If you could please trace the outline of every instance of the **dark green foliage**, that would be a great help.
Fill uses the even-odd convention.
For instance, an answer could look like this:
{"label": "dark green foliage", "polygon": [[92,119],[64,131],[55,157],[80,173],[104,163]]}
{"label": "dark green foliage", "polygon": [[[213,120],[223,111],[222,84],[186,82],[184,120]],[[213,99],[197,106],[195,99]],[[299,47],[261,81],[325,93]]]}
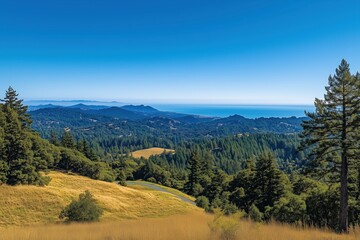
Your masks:
{"label": "dark green foliage", "polygon": [[75,149],[75,141],[72,135],[69,131],[64,131],[64,132],[61,139],[61,146],[65,147],[66,148]]}
{"label": "dark green foliage", "polygon": [[[22,101],[17,98],[17,93],[10,87],[4,100],[4,104],[0,104],[0,184],[6,183],[10,185],[25,184],[46,185],[50,182],[50,178],[39,173],[44,172],[54,168],[70,170],[95,179],[110,181],[114,181],[114,173],[107,163],[99,161],[88,144],[84,142],[80,142],[83,153],[78,152],[75,148],[75,142],[70,133],[65,132],[61,143],[73,149],[54,146],[59,144],[56,134],[52,134],[52,145],[47,141],[42,139],[33,131],[29,127],[31,121],[26,112],[27,107],[22,105]],[[91,156],[93,161],[90,160],[83,154]]]}
{"label": "dark green foliage", "polygon": [[23,127],[29,127],[32,122],[31,118],[30,120],[30,115],[27,113],[28,107],[23,105],[23,100],[19,99],[18,100],[18,95],[16,91],[11,87],[9,87],[3,100],[0,101],[4,102],[4,104],[5,108],[9,108],[14,110],[17,113],[19,120]]}
{"label": "dark green foliage", "polygon": [[255,186],[256,200],[256,204],[260,211],[264,212],[266,206],[273,206],[275,202],[281,198],[288,190],[289,192],[290,183],[286,175],[281,172],[275,165],[275,160],[273,156],[270,152],[268,152],[261,155],[258,159],[256,165],[256,172],[254,182]]}
{"label": "dark green foliage", "polygon": [[230,203],[226,203],[222,208],[222,213],[223,211],[224,215],[230,215],[234,214],[239,210],[235,204]]}
{"label": "dark green foliage", "polygon": [[140,167],[134,174],[135,179],[141,179],[161,184],[167,186],[172,186],[172,184],[171,173],[165,169],[149,160],[150,161],[145,161],[145,164]]}
{"label": "dark green foliage", "polygon": [[120,170],[117,175],[116,179],[114,180],[117,180],[120,185],[125,186],[126,186],[126,175],[124,171],[122,170]]}
{"label": "dark green foliage", "polygon": [[337,229],[339,224],[339,191],[338,187],[326,188],[318,188],[314,189],[307,197],[306,201],[308,222],[312,225],[319,227],[328,227],[333,229]]}
{"label": "dark green foliage", "polygon": [[[25,130],[20,122],[18,114],[14,110],[8,106],[4,106],[3,111],[5,116],[4,135],[4,157],[5,163],[1,164],[6,171],[7,168],[6,177],[6,183],[11,185],[24,184],[38,184],[42,185],[48,181],[42,181],[39,171],[41,169],[36,163],[36,157],[35,159],[32,150],[31,152],[32,142]],[[4,174],[2,174],[3,178],[4,180]]]}
{"label": "dark green foliage", "polygon": [[250,219],[256,222],[262,222],[264,216],[262,212],[257,208],[255,204],[252,204],[249,209],[248,216],[249,214]]}
{"label": "dark green foliage", "polygon": [[358,144],[360,140],[360,96],[359,92],[360,86],[360,74],[351,75],[349,64],[343,59],[334,76],[330,76],[328,80],[329,84],[326,88],[326,93],[323,100],[315,98],[315,105],[316,109],[315,113],[307,113],[310,120],[304,121],[303,126],[304,129],[302,134],[304,147],[312,146],[311,159],[309,163],[309,168],[319,176],[326,180],[331,180],[336,182],[340,182],[340,206],[339,225],[338,229],[342,232],[348,232],[348,214],[349,208],[348,204],[349,198],[349,179],[352,169],[358,167],[359,148]]}
{"label": "dark green foliage", "polygon": [[300,196],[292,194],[287,194],[286,196],[282,197],[276,202],[275,202],[274,206],[272,210],[272,215],[275,219],[276,221],[289,223],[294,224],[300,224],[305,222],[306,214],[306,204],[304,199],[304,196]]}
{"label": "dark green foliage", "polygon": [[189,171],[190,171],[189,175],[189,179],[185,187],[187,192],[191,195],[197,196],[201,193],[202,189],[202,188],[200,184],[201,166],[201,161],[199,151],[195,150],[196,151],[193,151],[189,160]]}
{"label": "dark green foliage", "polygon": [[195,199],[197,200],[195,201],[197,206],[201,208],[204,208],[206,211],[209,210],[209,206],[210,207],[208,198],[204,196],[199,196]]}
{"label": "dark green foliage", "polygon": [[102,162],[94,162],[85,157],[82,153],[66,148],[61,147],[61,158],[57,166],[59,168],[78,173],[82,175],[87,176],[94,179],[98,179],[108,181],[114,181],[115,177],[113,171],[108,167],[106,163]]}
{"label": "dark green foliage", "polygon": [[88,190],[83,193],[79,195],[79,197],[78,201],[73,200],[66,208],[61,211],[60,216],[59,214],[60,219],[66,219],[66,221],[71,222],[92,222],[99,221],[100,218],[103,213],[103,211],[98,205],[90,192]]}
{"label": "dark green foliage", "polygon": [[49,138],[50,143],[56,146],[60,146],[60,143],[57,135],[56,132],[52,131],[51,130],[50,136],[50,140]]}

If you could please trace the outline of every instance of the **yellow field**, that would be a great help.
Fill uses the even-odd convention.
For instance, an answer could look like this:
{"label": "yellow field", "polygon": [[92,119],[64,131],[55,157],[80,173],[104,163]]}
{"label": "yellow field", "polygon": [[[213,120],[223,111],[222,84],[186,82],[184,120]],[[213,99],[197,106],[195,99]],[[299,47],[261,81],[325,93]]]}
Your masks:
{"label": "yellow field", "polygon": [[153,217],[166,216],[201,210],[182,201],[170,194],[155,191],[145,190],[139,190],[121,186],[114,183],[109,183],[90,179],[82,176],[72,175],[56,172],[52,172],[48,175],[53,179],[47,187],[27,186],[8,186],[4,185],[0,186],[0,227],[17,225],[18,226],[41,224],[55,223],[59,222],[58,216],[64,206],[70,203],[72,199],[77,199],[79,194],[89,189],[104,210],[101,221],[114,221],[126,219],[137,219],[143,217]]}
{"label": "yellow field", "polygon": [[[354,232],[348,235],[338,235],[333,233],[312,229],[297,229],[293,227],[273,224],[267,225],[261,225],[252,223],[245,220],[239,221],[234,233],[234,235],[225,235],[220,231],[211,231],[209,227],[213,221],[213,216],[200,212],[195,212],[187,214],[158,218],[144,218],[137,220],[127,220],[116,222],[104,222],[88,224],[53,225],[38,227],[31,227],[0,229],[0,239],[13,240],[65,240],[69,239],[84,240],[219,240],[292,240],[355,240],[360,238],[360,231]],[[231,224],[231,220],[224,219],[226,225],[228,220]]]}
{"label": "yellow field", "polygon": [[131,153],[134,158],[139,158],[144,157],[142,158],[148,159],[150,156],[155,155],[160,155],[165,152],[168,153],[174,153],[175,151],[176,150],[162,148],[154,147],[152,148],[144,149],[136,151],[135,151]]}

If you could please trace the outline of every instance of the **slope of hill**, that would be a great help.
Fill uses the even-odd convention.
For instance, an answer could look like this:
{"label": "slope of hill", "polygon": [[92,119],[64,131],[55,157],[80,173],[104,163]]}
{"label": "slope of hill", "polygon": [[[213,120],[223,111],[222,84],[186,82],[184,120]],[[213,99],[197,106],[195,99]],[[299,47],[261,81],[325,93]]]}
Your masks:
{"label": "slope of hill", "polygon": [[165,152],[166,153],[174,153],[175,151],[171,149],[167,149],[163,148],[154,147],[152,148],[144,149],[135,151],[131,153],[132,156],[136,158],[140,158],[142,157],[146,159],[153,155],[160,155]]}
{"label": "slope of hill", "polygon": [[76,175],[71,175],[58,172],[50,172],[49,174],[52,179],[49,185],[45,187],[29,186],[15,186],[0,185],[0,226],[19,225],[17,226],[53,223],[59,222],[58,216],[62,209],[74,199],[77,199],[78,195],[86,190],[90,190],[104,211],[101,221],[109,221],[125,219],[135,219],[143,217],[151,217],[166,216],[188,212],[196,211],[200,211],[199,209],[178,199],[174,195],[162,192],[143,189],[139,190],[121,186],[114,183],[109,183],[88,178]]}
{"label": "slope of hill", "polygon": [[137,112],[147,113],[149,114],[160,113],[160,111],[150,106],[140,105],[124,105],[126,106],[122,106],[121,108],[127,110]]}

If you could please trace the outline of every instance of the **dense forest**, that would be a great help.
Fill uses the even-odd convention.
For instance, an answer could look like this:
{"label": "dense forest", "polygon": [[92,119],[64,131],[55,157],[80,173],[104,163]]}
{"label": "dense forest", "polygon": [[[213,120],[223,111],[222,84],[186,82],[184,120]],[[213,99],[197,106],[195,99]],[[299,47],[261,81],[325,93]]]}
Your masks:
{"label": "dense forest", "polygon": [[[0,107],[0,183],[5,183],[10,185],[27,184],[45,185],[51,180],[43,174],[50,169],[73,172],[96,179],[116,181],[125,186],[126,180],[141,179],[158,183],[179,189],[196,197],[197,204],[210,212],[219,207],[226,214],[243,211],[255,221],[267,221],[273,220],[295,224],[328,227],[345,233],[349,226],[360,225],[360,164],[357,158],[360,139],[360,97],[358,93],[360,86],[360,74],[351,75],[347,61],[342,61],[334,76],[330,77],[324,100],[315,99],[316,113],[307,113],[308,117],[303,119],[291,118],[247,119],[237,115],[222,119],[213,118],[204,119],[194,116],[186,116],[173,113],[164,113],[144,107],[129,106],[125,109],[117,108],[98,109],[68,108],[45,108],[29,112],[19,99],[17,94],[10,86]],[[175,153],[137,159],[132,157],[131,151],[151,147],[161,147],[174,149]]]}

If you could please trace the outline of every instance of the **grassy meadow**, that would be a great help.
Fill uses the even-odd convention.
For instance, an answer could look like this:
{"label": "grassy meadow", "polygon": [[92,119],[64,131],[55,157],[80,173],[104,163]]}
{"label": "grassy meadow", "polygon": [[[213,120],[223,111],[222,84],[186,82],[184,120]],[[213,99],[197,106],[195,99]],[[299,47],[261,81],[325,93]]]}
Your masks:
{"label": "grassy meadow", "polygon": [[66,174],[58,172],[50,172],[49,175],[52,179],[49,185],[45,187],[31,186],[14,186],[0,185],[0,227],[9,226],[18,226],[54,223],[58,223],[61,210],[73,200],[78,198],[78,195],[86,190],[90,190],[104,211],[101,221],[113,221],[125,219],[136,219],[144,217],[152,217],[167,216],[184,213],[191,211],[201,211],[201,210],[182,201],[170,194],[144,189],[135,189],[121,186],[115,183],[110,183],[102,181],[94,180],[82,176]]}
{"label": "grassy meadow", "polygon": [[[0,240],[39,240],[46,239],[63,240],[68,239],[85,240],[165,240],[169,239],[176,240],[192,239],[197,240],[278,240],[299,239],[322,240],[351,240],[360,239],[360,229],[353,231],[348,235],[338,235],[329,231],[296,228],[292,226],[276,224],[259,224],[242,219],[238,216],[226,217],[220,215],[206,214],[203,210],[181,201],[171,194],[149,189],[142,186],[123,187],[116,184],[99,181],[76,175],[50,171],[49,176],[53,179],[47,187],[27,186],[0,186]],[[104,214],[99,222],[83,224],[66,224],[59,220],[58,216],[63,207],[85,190],[91,190],[95,198],[104,210]],[[193,200],[193,198],[171,188],[166,188],[166,190]]]}
{"label": "grassy meadow", "polygon": [[174,153],[175,151],[176,150],[162,148],[154,147],[152,148],[144,149],[135,151],[131,153],[133,157],[137,158],[141,158],[142,157],[146,159],[153,155],[160,155],[165,152],[168,153]]}
{"label": "grassy meadow", "polygon": [[[63,224],[31,227],[12,227],[4,229],[0,229],[0,239],[13,240],[43,240],[47,239],[62,240],[70,239],[85,240],[168,240],[265,240],[355,240],[360,238],[360,230],[353,231],[348,235],[339,235],[329,232],[312,229],[299,229],[285,225],[269,224],[258,224],[243,220],[240,221],[224,217],[217,222],[214,229],[214,216],[206,214],[202,212],[192,212],[190,213],[158,218],[143,218],[136,220],[124,220],[113,222],[103,222],[87,224],[73,224],[67,225]],[[226,234],[229,228],[230,232]]]}

